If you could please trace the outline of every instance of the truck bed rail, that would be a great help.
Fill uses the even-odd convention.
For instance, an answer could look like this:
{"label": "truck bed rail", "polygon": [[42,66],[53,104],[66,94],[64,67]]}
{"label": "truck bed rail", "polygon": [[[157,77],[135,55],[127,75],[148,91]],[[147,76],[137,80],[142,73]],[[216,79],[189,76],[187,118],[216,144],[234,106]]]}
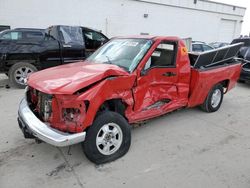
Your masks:
{"label": "truck bed rail", "polygon": [[234,44],[230,45],[220,48],[205,52],[201,53],[189,53],[190,61],[193,68],[199,68],[197,69],[204,67],[202,68],[210,67],[215,65],[233,62],[232,60],[237,56],[237,54],[242,46],[243,46],[243,43],[236,43],[238,44]]}

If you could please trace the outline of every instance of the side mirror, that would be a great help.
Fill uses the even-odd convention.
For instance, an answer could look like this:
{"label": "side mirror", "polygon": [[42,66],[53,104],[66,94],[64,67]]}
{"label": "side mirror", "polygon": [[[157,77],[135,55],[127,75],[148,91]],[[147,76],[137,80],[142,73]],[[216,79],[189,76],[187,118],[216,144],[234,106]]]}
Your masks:
{"label": "side mirror", "polygon": [[140,74],[141,76],[145,76],[147,74],[147,70],[143,69]]}

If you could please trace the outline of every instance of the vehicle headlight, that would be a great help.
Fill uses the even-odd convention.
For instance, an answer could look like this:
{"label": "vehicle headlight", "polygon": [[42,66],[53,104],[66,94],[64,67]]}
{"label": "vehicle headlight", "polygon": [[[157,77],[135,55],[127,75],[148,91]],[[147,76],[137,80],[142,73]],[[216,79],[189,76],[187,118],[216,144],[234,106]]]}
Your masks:
{"label": "vehicle headlight", "polygon": [[83,114],[82,115],[80,109],[76,108],[64,108],[62,111],[64,120],[67,121],[75,122],[79,121],[79,120]]}

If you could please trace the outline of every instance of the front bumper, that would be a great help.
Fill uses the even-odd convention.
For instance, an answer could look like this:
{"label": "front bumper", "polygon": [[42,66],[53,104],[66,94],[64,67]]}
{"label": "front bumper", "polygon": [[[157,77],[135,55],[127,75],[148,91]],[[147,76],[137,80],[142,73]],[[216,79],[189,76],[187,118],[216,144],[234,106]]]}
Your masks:
{"label": "front bumper", "polygon": [[24,134],[25,138],[33,138],[31,137],[37,138],[45,142],[55,146],[62,147],[71,145],[79,143],[84,141],[86,136],[86,132],[70,134],[68,133],[62,132],[58,130],[52,128],[48,125],[38,119],[33,113],[29,107],[26,98],[23,98],[19,106],[18,115],[18,120],[19,126]]}

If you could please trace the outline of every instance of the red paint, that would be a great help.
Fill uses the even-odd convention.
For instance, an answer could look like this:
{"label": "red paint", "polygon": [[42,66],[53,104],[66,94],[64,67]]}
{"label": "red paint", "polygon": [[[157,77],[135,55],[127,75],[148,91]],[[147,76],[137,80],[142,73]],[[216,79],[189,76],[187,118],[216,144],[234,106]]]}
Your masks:
{"label": "red paint", "polygon": [[227,91],[231,90],[236,84],[240,74],[241,68],[240,64],[236,64],[230,66],[218,68],[202,72],[193,69],[191,75],[192,75],[191,82],[191,87],[189,100],[188,107],[193,107],[202,104],[211,88],[218,83],[223,82],[221,81],[227,80],[229,84],[227,88]]}
{"label": "red paint", "polygon": [[[154,44],[143,58],[134,72],[130,74],[117,66],[105,64],[96,64],[85,61],[52,68],[35,73],[30,76],[28,83],[29,86],[45,93],[54,95],[52,106],[53,111],[49,121],[53,127],[63,131],[76,132],[81,132],[92,124],[97,112],[102,104],[106,101],[112,99],[121,99],[126,106],[125,115],[129,122],[133,123],[159,116],[182,107],[193,107],[202,104],[211,88],[216,84],[226,80],[229,82],[227,90],[231,89],[235,86],[236,82],[239,77],[241,68],[239,64],[203,71],[199,71],[191,68],[188,55],[185,50],[185,45],[178,37],[146,37],[155,41]],[[176,66],[169,68],[153,68],[145,75],[141,75],[144,66],[159,43],[162,41],[174,41],[178,42],[178,50],[176,58]],[[65,121],[62,115],[62,108],[78,108],[81,114],[74,123]],[[159,101],[163,101],[170,98],[171,101],[155,108],[149,108]],[[174,72],[177,76],[169,77],[163,77],[162,74],[166,72]],[[76,94],[76,92],[89,86],[85,91]],[[88,110],[86,109],[85,102],[89,102]]]}
{"label": "red paint", "polygon": [[85,87],[91,84],[109,76],[115,76],[128,75],[128,73],[122,69],[117,66],[113,65],[105,64],[95,64],[85,61],[59,66],[43,70],[29,76],[28,85],[41,91],[48,94],[72,94],[76,91]]}

